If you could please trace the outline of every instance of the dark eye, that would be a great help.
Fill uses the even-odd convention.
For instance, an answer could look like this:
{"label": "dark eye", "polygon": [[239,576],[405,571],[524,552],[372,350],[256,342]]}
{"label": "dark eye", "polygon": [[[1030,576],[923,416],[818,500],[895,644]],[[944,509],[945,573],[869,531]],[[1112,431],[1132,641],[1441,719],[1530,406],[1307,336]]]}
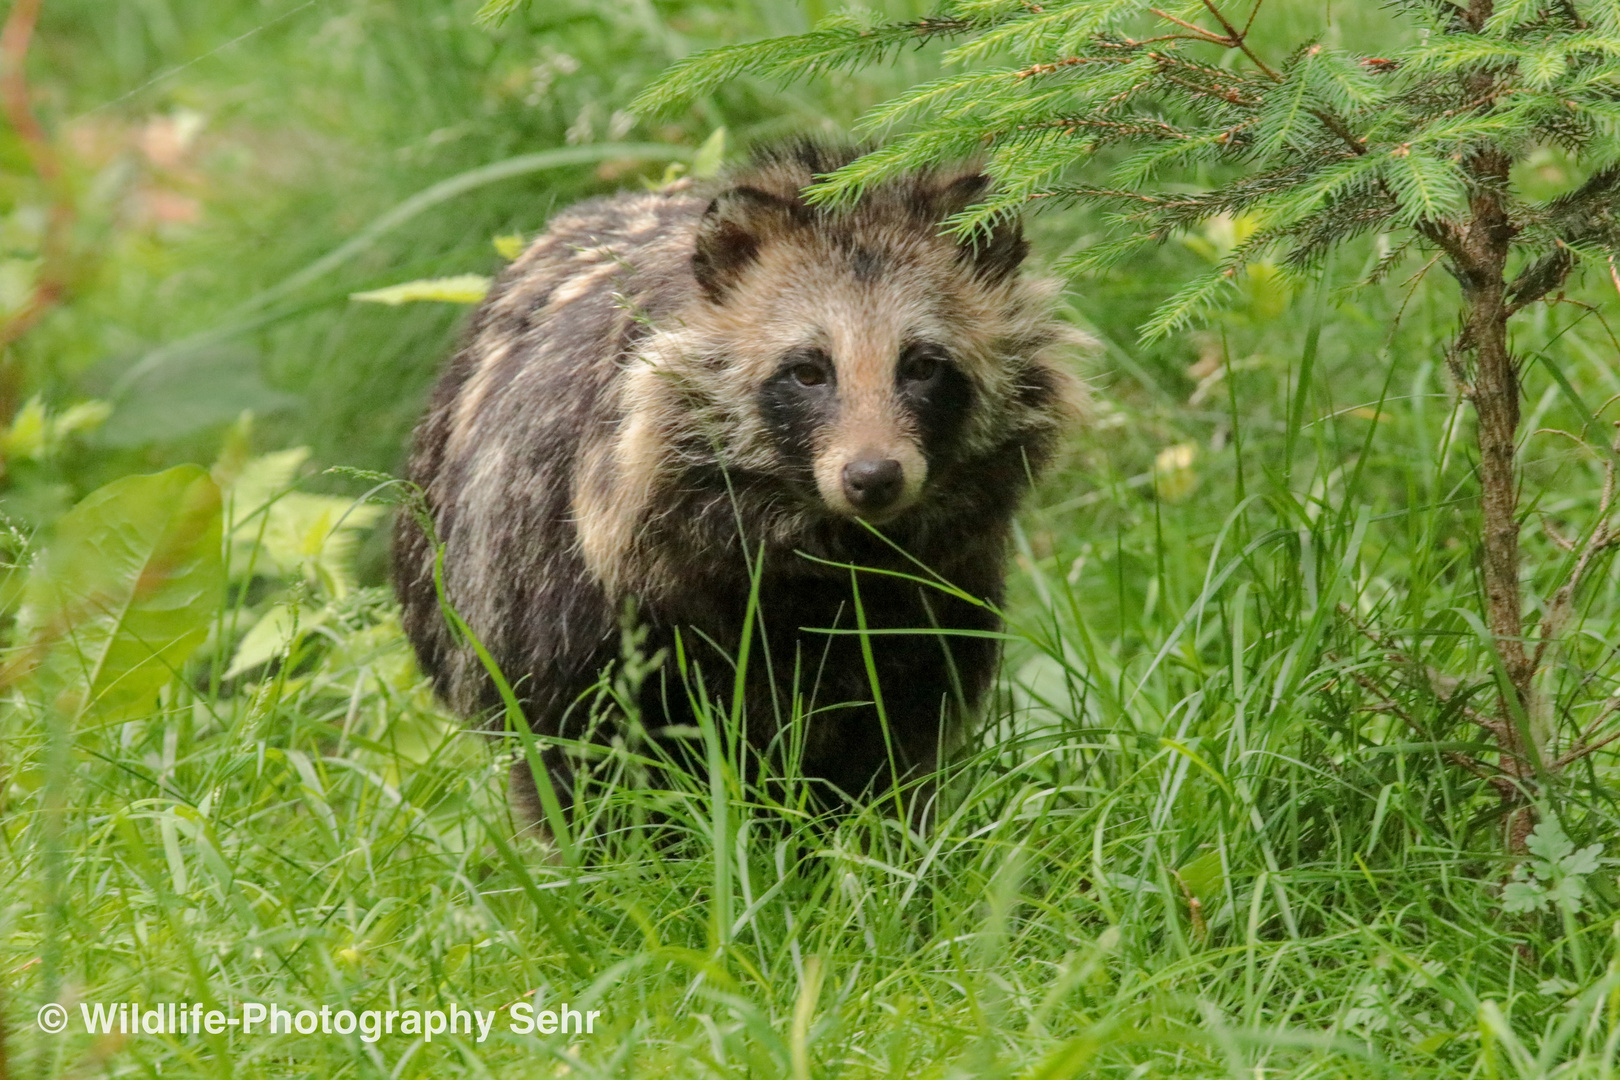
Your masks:
{"label": "dark eye", "polygon": [[904,354],[899,365],[898,373],[901,380],[907,382],[928,382],[939,373],[942,363],[939,353],[931,349],[913,349]]}
{"label": "dark eye", "polygon": [[791,367],[791,373],[795,381],[802,386],[811,387],[823,385],[827,380],[826,372],[820,365],[809,362],[802,362]]}
{"label": "dark eye", "polygon": [[783,359],[783,367],[778,370],[802,387],[818,387],[826,384],[833,378],[833,363],[831,358],[825,351],[815,348],[804,348],[793,352]]}

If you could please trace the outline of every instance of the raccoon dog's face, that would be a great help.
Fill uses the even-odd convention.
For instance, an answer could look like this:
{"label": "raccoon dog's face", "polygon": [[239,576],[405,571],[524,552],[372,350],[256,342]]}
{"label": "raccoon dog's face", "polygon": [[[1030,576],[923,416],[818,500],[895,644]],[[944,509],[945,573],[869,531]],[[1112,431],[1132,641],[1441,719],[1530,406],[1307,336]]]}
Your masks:
{"label": "raccoon dog's face", "polygon": [[862,350],[839,350],[809,343],[788,350],[758,392],[759,408],[782,462],[790,473],[811,479],[820,502],[837,513],[880,521],[899,514],[917,501],[928,479],[930,459],[946,454],[972,408],[973,388],[943,343],[926,340],[894,342],[891,334],[865,335],[879,339]]}
{"label": "raccoon dog's face", "polygon": [[735,187],[715,199],[700,224],[692,264],[719,338],[725,339],[725,363],[747,421],[737,433],[800,498],[835,514],[880,522],[900,516],[926,498],[933,473],[971,448],[1016,374],[1008,371],[997,329],[1017,302],[1011,281],[1026,249],[1015,222],[1001,228],[980,245],[964,247],[940,233],[939,221],[983,192],[985,178],[976,175],[917,179],[837,212],[806,206],[795,187],[810,176],[787,176],[781,190]]}

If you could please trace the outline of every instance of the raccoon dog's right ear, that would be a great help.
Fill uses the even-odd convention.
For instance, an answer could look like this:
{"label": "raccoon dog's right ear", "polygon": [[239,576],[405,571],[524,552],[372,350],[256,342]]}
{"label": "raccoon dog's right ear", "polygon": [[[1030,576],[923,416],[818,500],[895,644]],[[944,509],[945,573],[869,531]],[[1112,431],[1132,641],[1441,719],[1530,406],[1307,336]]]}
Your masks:
{"label": "raccoon dog's right ear", "polygon": [[[1028,253],[1029,245],[1023,237],[1021,223],[1015,217],[1000,220],[993,225],[987,235],[969,240],[961,245],[961,257],[971,264],[979,277],[991,283],[999,282],[1017,270]],[[959,212],[980,198],[990,186],[991,179],[983,174],[973,174],[956,179],[939,194],[939,216],[944,217]]]}
{"label": "raccoon dog's right ear", "polygon": [[723,192],[710,203],[699,224],[692,262],[693,271],[701,288],[710,300],[718,302],[740,277],[747,265],[756,259],[763,242],[769,235],[793,226],[798,215],[794,205],[757,188],[738,187]]}

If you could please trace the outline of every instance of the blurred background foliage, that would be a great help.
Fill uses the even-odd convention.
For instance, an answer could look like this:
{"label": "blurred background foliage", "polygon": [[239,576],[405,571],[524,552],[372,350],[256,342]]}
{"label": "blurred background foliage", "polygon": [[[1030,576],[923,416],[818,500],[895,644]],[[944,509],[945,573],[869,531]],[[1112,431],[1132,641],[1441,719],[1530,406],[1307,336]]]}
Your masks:
{"label": "blurred background foliage", "polygon": [[[553,1053],[585,1075],[622,1075],[614,1055],[658,1032],[655,1073],[787,1075],[811,1035],[853,1075],[943,1075],[949,1059],[975,1075],[1077,1075],[1105,1042],[1117,1075],[1398,1075],[1475,1076],[1487,1050],[1503,1076],[1612,1076],[1616,936],[1614,746],[1580,761],[1557,792],[1562,831],[1520,880],[1522,902],[1559,899],[1545,919],[1504,920],[1497,793],[1447,756],[1490,751],[1463,711],[1488,678],[1464,610],[1475,608],[1476,501],[1467,423],[1439,351],[1456,326],[1455,286],[1411,256],[1376,289],[1345,290],[1386,251],[1377,235],[1340,250],[1325,284],[1295,287],[1261,264],[1209,325],[1144,347],[1135,330],[1180,284],[1229,253],[1250,223],[1227,219],[1067,285],[1067,316],[1097,335],[1094,414],[1023,519],[1010,608],[1016,632],[990,728],[968,754],[961,807],[924,857],[876,814],[835,835],[744,842],[748,821],[705,837],[706,789],[690,792],[693,858],[647,843],[595,878],[495,848],[501,769],[434,704],[412,663],[385,587],[387,524],[366,496],[402,470],[409,430],[468,310],[458,303],[359,304],[351,295],[419,279],[491,274],[562,205],[668,176],[723,127],[729,154],[783,134],[844,132],[865,109],[939,72],[939,46],[903,50],[885,65],[779,87],[743,76],[675,117],[647,122],[626,106],[669,63],[701,48],[805,30],[834,8],[817,0],[536,0],[479,22],[477,0],[46,0],[26,63],[32,106],[61,175],[42,176],[37,149],[13,126],[0,131],[0,319],[12,324],[49,285],[50,301],[0,355],[0,543],[17,571],[46,549],[105,594],[133,594],[153,559],[188,566],[185,611],[216,610],[181,679],[154,653],[128,661],[131,684],[111,694],[92,671],[47,668],[41,677],[109,709],[71,729],[7,702],[0,794],[7,956],[33,1003],[74,984],[149,997],[284,991],[321,1003],[431,988],[488,1006],[526,988],[583,985],[582,963],[617,997],[615,1041]],[[1561,574],[1562,548],[1536,525],[1579,536],[1595,519],[1603,461],[1563,434],[1600,428],[1565,395],[1562,378],[1592,407],[1620,395],[1609,269],[1588,262],[1562,299],[1521,315],[1527,571],[1536,615]],[[1580,625],[1549,664],[1561,732],[1613,715],[1620,586],[1611,560],[1588,579]],[[1269,55],[1308,35],[1375,53],[1406,31],[1380,4],[1269,0],[1251,43]],[[1034,263],[1049,268],[1104,236],[1089,210],[1033,214]],[[0,601],[28,640],[65,603],[9,574]],[[1557,147],[1544,147],[1514,179],[1545,199],[1583,179]],[[43,1076],[105,1061],[114,1049],[66,1040],[30,1049]],[[817,1002],[804,957],[817,949],[840,978],[814,1028],[771,1042]],[[87,570],[81,544],[97,514],[124,529],[126,559]],[[729,931],[711,911],[725,864],[761,896]],[[395,1075],[484,1074],[435,1043]],[[573,944],[536,922],[535,885],[565,894]],[[491,165],[564,150],[573,163],[489,179]],[[1390,673],[1398,649],[1467,693]],[[870,4],[887,20],[924,15],[919,0]],[[332,1039],[327,1075],[349,1066],[353,1047]],[[236,1074],[282,1075],[270,1050]],[[154,709],[128,721],[126,689]],[[1149,1033],[1135,1050],[1109,1024]]]}

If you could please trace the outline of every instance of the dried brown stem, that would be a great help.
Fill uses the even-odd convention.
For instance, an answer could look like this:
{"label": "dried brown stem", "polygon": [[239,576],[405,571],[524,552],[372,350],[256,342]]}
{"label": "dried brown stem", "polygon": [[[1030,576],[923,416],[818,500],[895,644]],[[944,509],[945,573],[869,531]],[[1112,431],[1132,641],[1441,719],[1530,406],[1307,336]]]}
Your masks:
{"label": "dried brown stem", "polygon": [[[1338,612],[1383,652],[1385,661],[1394,667],[1420,676],[1419,682],[1442,703],[1451,704],[1462,686],[1461,681],[1429,665],[1420,664],[1398,649],[1385,637],[1361,621],[1347,605],[1339,604]],[[1351,677],[1380,698],[1380,711],[1394,712],[1417,731],[1424,734],[1423,728],[1396,704],[1388,690],[1364,673],[1352,672]],[[1500,742],[1506,735],[1506,726],[1502,720],[1487,716],[1465,704],[1460,705],[1460,715],[1489,733]]]}
{"label": "dried brown stem", "polygon": [[1123,44],[1129,47],[1139,47],[1166,41],[1192,41],[1207,42],[1211,40],[1204,31],[1196,35],[1182,34],[1165,34],[1143,39],[1123,38]]}
{"label": "dried brown stem", "polygon": [[1207,938],[1208,932],[1207,924],[1202,912],[1202,906],[1200,901],[1187,884],[1178,870],[1170,870],[1183,894],[1187,904],[1190,924],[1195,939],[1201,943]]}
{"label": "dried brown stem", "polygon": [[[1564,296],[1544,298],[1545,302],[1552,304],[1557,303],[1570,305],[1581,309],[1591,317],[1596,318],[1617,353],[1620,357],[1620,339],[1610,325],[1602,310],[1596,306],[1587,302]],[[1600,408],[1594,415],[1595,419],[1604,410]]]}
{"label": "dried brown stem", "polygon": [[0,95],[3,99],[8,120],[22,141],[39,175],[48,181],[55,180],[60,174],[60,168],[43,130],[32,112],[25,68],[26,59],[41,6],[43,0],[16,0],[0,34],[0,63],[3,67],[3,74],[0,78]]}
{"label": "dried brown stem", "polygon": [[1517,796],[1518,790],[1511,780],[1498,774],[1489,773],[1483,764],[1472,758],[1459,752],[1447,752],[1446,759],[1451,762],[1490,784],[1503,799],[1511,799]]}
{"label": "dried brown stem", "polygon": [[1584,741],[1554,761],[1549,767],[1555,771],[1560,770],[1572,763],[1620,739],[1620,729],[1595,742],[1588,742]]}
{"label": "dried brown stem", "polygon": [[[1596,522],[1586,540],[1579,546],[1554,534],[1555,543],[1576,554],[1576,561],[1560,588],[1556,591],[1538,630],[1538,638],[1531,662],[1533,669],[1539,669],[1548,648],[1562,633],[1573,611],[1575,596],[1582,580],[1594,559],[1609,548],[1620,545],[1620,530],[1613,529],[1608,521],[1616,493],[1616,462],[1612,457],[1604,462],[1604,481],[1600,496]],[[1620,456],[1620,438],[1610,448]]]}
{"label": "dried brown stem", "polygon": [[[1367,710],[1388,713],[1403,721],[1415,733],[1424,739],[1433,740],[1433,735],[1397,701],[1386,687],[1365,672],[1353,670],[1349,672],[1352,679],[1377,698],[1377,702]],[[1518,795],[1518,787],[1512,779],[1489,771],[1483,763],[1472,757],[1459,751],[1447,751],[1444,756],[1449,761],[1492,785],[1503,799],[1512,799]],[[1473,710],[1465,708],[1464,714],[1496,735],[1498,724],[1480,717]],[[1402,667],[1409,667],[1411,661],[1399,653],[1386,654],[1386,659]],[[1378,637],[1350,615],[1351,619],[1362,633],[1378,641]],[[1449,694],[1435,684],[1435,693],[1443,701],[1449,700]],[[1442,680],[1430,669],[1429,673],[1432,684]],[[1348,613],[1348,609],[1341,605],[1341,613]],[[1332,654],[1327,654],[1328,659],[1337,660]]]}

